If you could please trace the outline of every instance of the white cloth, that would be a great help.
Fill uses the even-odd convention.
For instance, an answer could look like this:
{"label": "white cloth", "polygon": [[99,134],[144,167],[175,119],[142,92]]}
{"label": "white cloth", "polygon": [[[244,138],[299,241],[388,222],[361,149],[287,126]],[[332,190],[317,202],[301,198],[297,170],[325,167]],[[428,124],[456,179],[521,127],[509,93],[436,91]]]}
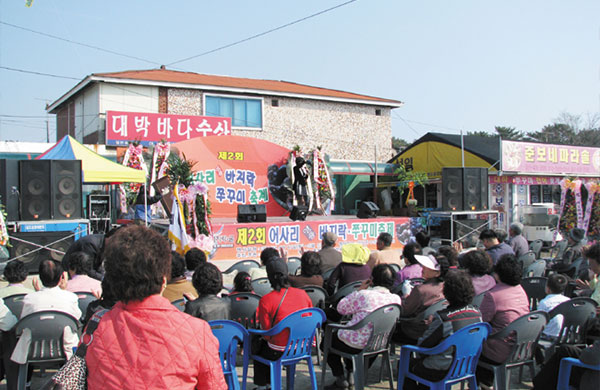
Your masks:
{"label": "white cloth", "polygon": [[[59,287],[43,288],[39,291],[28,294],[23,299],[24,303],[21,318],[23,318],[29,314],[36,312],[47,310],[54,310],[64,312],[73,316],[78,319],[81,318],[82,314],[78,304],[78,297],[74,293],[64,290]],[[10,359],[19,364],[25,364],[27,360],[31,338],[31,334],[29,329],[25,329],[19,339]],[[65,327],[63,334],[63,339],[64,351],[68,359],[73,355],[73,347],[78,345],[79,339],[77,333],[72,331],[69,327]]]}
{"label": "white cloth", "polygon": [[0,299],[0,331],[9,331],[17,323],[17,319],[14,315],[4,303],[3,299]]}
{"label": "white cloth", "polygon": [[[549,294],[543,299],[538,303],[537,310],[549,312],[561,303],[569,300],[569,298],[561,294]],[[562,326],[563,320],[563,315],[557,315],[551,319],[543,330],[543,334],[550,337],[558,337],[559,332]]]}

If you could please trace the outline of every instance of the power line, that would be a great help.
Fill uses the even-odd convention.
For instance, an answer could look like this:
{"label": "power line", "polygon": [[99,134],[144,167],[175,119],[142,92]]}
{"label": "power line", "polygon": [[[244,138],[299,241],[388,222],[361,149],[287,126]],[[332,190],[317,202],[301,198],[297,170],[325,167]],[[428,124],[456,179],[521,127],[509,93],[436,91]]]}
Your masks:
{"label": "power line", "polygon": [[1,70],[2,69],[18,72],[32,74],[51,77],[58,78],[68,79],[77,80],[81,80],[78,78],[57,75],[46,73],[31,71],[20,69],[2,66],[0,66]]}
{"label": "power line", "polygon": [[342,7],[354,2],[358,0],[351,0],[344,3],[335,6],[310,15],[293,21],[277,27],[266,31],[237,41],[196,55],[179,60],[166,65],[169,66],[183,62],[213,53],[236,45],[246,42],[271,33],[285,28],[312,18]]}
{"label": "power line", "polygon": [[82,46],[85,47],[120,56],[141,61],[155,65],[160,65],[159,63],[138,57],[126,54],[121,53],[114,51],[91,45],[56,36],[24,27],[2,21],[0,19],[0,24],[1,24],[33,33],[37,34],[54,39],[55,39]]}

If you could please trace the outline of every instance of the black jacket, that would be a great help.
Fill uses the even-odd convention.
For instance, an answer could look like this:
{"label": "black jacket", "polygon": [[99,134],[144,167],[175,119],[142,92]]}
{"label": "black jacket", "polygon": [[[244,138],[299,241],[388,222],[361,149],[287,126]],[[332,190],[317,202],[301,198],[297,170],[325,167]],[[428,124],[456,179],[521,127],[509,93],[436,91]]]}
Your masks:
{"label": "black jacket", "polygon": [[200,318],[206,321],[219,320],[229,320],[231,316],[231,306],[229,298],[221,298],[215,295],[206,295],[198,298],[193,301],[186,302],[185,312],[195,317]]}

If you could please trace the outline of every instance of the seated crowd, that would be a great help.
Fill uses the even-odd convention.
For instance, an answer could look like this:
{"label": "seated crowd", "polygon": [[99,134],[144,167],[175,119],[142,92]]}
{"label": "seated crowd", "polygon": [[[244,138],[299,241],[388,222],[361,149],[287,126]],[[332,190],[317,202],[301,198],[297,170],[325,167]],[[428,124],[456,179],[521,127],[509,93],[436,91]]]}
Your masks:
{"label": "seated crowd", "polygon": [[[106,309],[87,349],[88,385],[90,389],[152,388],[227,389],[218,353],[218,343],[206,321],[234,319],[232,302],[237,294],[254,294],[253,281],[266,277],[272,290],[260,296],[255,314],[256,323],[263,330],[270,329],[290,314],[314,305],[304,288],[318,285],[331,297],[344,286],[354,282],[356,286],[334,302],[319,302],[330,323],[342,321],[351,327],[382,306],[395,304],[401,307],[401,316],[389,341],[394,343],[433,347],[462,328],[475,323],[488,322],[493,336],[530,311],[530,300],[522,286],[523,266],[515,252],[524,252],[519,225],[511,225],[509,242],[498,231],[486,230],[479,235],[483,249],[476,248],[470,237],[461,245],[430,248],[428,236],[422,231],[400,251],[391,248],[393,236],[382,232],[377,239],[377,251],[372,252],[364,245],[338,242],[338,237],[329,231],[322,236],[322,250],[302,252],[299,271],[289,274],[285,251],[266,247],[260,255],[260,266],[225,274],[200,251],[194,248],[183,255],[171,251],[165,238],[145,227],[137,225],[120,228],[95,241],[100,246],[91,253],[80,243],[75,243],[61,263],[46,259],[39,265],[39,277],[34,279],[34,291],[23,286],[28,273],[20,260],[10,261],[3,272],[9,286],[0,289],[0,299],[24,293],[22,313],[18,319],[0,300],[1,360],[0,374],[6,376],[8,389],[16,388],[16,368],[27,361],[31,336],[27,329],[17,338],[13,328],[19,319],[43,310],[56,310],[69,314],[85,325],[95,312]],[[577,295],[589,296],[600,305],[600,243],[584,248],[580,231],[574,231],[569,236],[568,254],[547,266],[546,297],[539,302],[537,310],[548,312]],[[597,357],[600,342],[593,346],[561,346],[548,355],[537,356],[542,370],[532,379],[535,389],[556,388],[561,357]],[[452,350],[437,355],[411,358],[408,369],[418,375],[435,381],[444,378],[452,360]],[[330,344],[335,350],[352,354],[359,353],[367,344],[374,326],[369,325],[359,329],[333,332]],[[336,379],[323,388],[346,390],[353,385],[352,364],[335,353],[328,353],[326,362]],[[252,354],[271,360],[280,359],[290,333],[285,329],[281,334],[253,341]],[[510,353],[514,340],[489,337],[483,344],[480,361],[500,365]],[[259,390],[269,388],[270,367],[254,360],[254,383]],[[554,343],[564,320],[558,316],[548,322],[540,337],[540,343]],[[79,334],[65,330],[63,337],[64,352],[69,358],[79,341]],[[576,384],[583,387],[599,378],[583,370],[572,376]],[[492,386],[493,373],[479,366],[476,377],[482,386]],[[93,293],[97,299],[81,310],[76,293]],[[588,334],[598,336],[600,332],[597,309],[596,318],[588,323]],[[578,255],[587,265],[576,275],[569,267]],[[397,388],[421,388],[417,382],[407,380]],[[180,300],[183,311],[170,304]],[[566,295],[568,285],[577,287]]]}

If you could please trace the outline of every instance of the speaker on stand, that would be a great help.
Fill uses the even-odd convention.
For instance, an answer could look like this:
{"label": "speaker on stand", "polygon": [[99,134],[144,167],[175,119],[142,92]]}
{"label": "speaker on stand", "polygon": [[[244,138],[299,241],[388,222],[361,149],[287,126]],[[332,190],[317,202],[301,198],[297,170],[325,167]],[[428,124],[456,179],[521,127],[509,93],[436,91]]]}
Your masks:
{"label": "speaker on stand", "polygon": [[109,194],[88,194],[87,199],[87,216],[90,221],[90,227],[93,234],[109,232],[111,225],[111,198]]}
{"label": "speaker on stand", "polygon": [[81,219],[83,215],[82,196],[81,160],[52,160],[51,168],[52,198],[52,219]]}
{"label": "speaker on stand", "polygon": [[[16,257],[24,263],[27,270],[31,273],[37,273],[39,269],[39,264],[42,260],[49,259],[57,261],[61,261],[64,254],[74,241],[73,232],[68,231],[62,232],[44,232],[16,232],[10,234],[11,246],[9,249],[11,259]],[[45,246],[51,249],[39,248]]]}
{"label": "speaker on stand", "polygon": [[19,200],[20,196],[19,191],[19,160],[0,159],[0,203],[4,204],[4,209],[7,214],[7,221],[19,221]]}
{"label": "speaker on stand", "polygon": [[488,172],[486,168],[480,168],[444,167],[442,170],[442,185],[443,189],[442,194],[442,209],[445,211],[479,211],[488,209]]}
{"label": "speaker on stand", "polygon": [[51,210],[51,186],[50,182],[51,178],[51,160],[19,160],[19,186],[21,194],[21,206],[20,210],[21,220],[28,221],[52,219]]}

